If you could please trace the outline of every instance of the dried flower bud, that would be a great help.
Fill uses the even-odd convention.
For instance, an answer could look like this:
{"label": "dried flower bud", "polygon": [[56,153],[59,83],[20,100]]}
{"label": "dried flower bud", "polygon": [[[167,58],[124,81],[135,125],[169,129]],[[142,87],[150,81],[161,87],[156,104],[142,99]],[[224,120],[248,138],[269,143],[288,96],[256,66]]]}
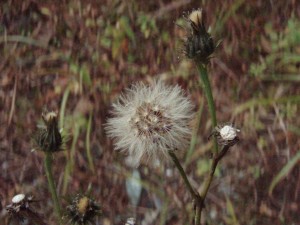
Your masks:
{"label": "dried flower bud", "polygon": [[201,26],[202,20],[202,9],[198,9],[198,10],[191,11],[193,12],[189,14],[189,20],[194,24],[197,26]]}
{"label": "dried flower bud", "polygon": [[238,132],[240,132],[240,130],[236,128],[231,125],[226,125],[222,126],[217,126],[213,132],[212,136],[213,135],[216,136],[219,144],[222,145],[229,145],[231,146],[235,144],[239,139],[237,135]]}
{"label": "dried flower bud", "polygon": [[31,223],[36,224],[45,225],[45,224],[42,218],[38,213],[34,212],[30,205],[33,201],[33,197],[31,196],[27,196],[24,194],[17,194],[12,198],[12,202],[11,204],[6,206],[6,210],[8,211],[10,217],[19,221],[24,221],[25,219],[28,220],[29,224]]}
{"label": "dried flower bud", "polygon": [[194,10],[188,17],[188,23],[189,21],[191,31],[184,43],[184,52],[187,57],[188,58],[193,59],[200,63],[207,64],[210,58],[216,47],[216,46],[211,36],[207,31],[204,24],[203,17],[203,13],[201,9],[197,9],[199,10]]}
{"label": "dried flower bud", "polygon": [[189,141],[191,130],[189,124],[193,116],[192,110],[193,106],[189,99],[185,96],[183,90],[178,86],[167,86],[161,81],[157,81],[148,87],[142,84],[135,85],[123,95],[122,95],[117,103],[113,105],[113,117],[109,119],[106,128],[108,135],[115,139],[115,149],[128,151],[131,162],[131,166],[135,167],[139,165],[141,160],[145,156],[149,158],[161,158],[161,156],[168,156],[168,151],[173,151],[178,149],[182,150],[186,148]]}
{"label": "dried flower bud", "polygon": [[63,149],[63,139],[61,134],[58,128],[58,123],[57,114],[54,112],[47,112],[42,114],[42,117],[46,127],[40,128],[34,138],[35,143],[35,147],[39,150],[46,151],[54,152],[59,151]]}
{"label": "dried flower bud", "polygon": [[70,223],[77,225],[95,224],[93,222],[93,221],[95,217],[96,216],[101,214],[100,206],[92,199],[87,196],[81,194],[77,194],[75,197],[71,198],[69,204],[71,204],[66,207],[66,210],[65,217],[68,218]]}

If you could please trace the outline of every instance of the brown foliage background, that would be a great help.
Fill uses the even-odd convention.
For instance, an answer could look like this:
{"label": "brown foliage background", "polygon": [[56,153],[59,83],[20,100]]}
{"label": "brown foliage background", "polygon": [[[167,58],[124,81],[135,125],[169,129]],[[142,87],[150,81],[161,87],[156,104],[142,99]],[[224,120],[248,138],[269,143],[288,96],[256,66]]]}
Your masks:
{"label": "brown foliage background", "polygon": [[[202,113],[198,113],[199,129],[195,131],[194,142],[190,151],[181,158],[194,185],[200,187],[207,174],[211,144],[206,140],[212,129],[206,103],[195,67],[191,61],[184,59],[181,52],[181,39],[187,31],[175,25],[182,22],[182,13],[201,7],[206,11],[206,26],[210,25],[214,38],[223,40],[210,64],[210,76],[217,109],[218,121],[223,122],[234,121],[237,127],[241,128],[241,141],[222,161],[206,201],[205,217],[210,224],[300,224],[300,171],[299,160],[292,162],[299,152],[300,123],[299,118],[300,35],[299,30],[300,4],[296,1],[231,0],[227,1],[155,1],[81,0],[61,1],[9,0],[1,3],[0,20],[0,166],[0,195],[3,208],[0,215],[0,224],[9,224],[5,207],[16,193],[29,193],[41,201],[33,207],[43,215],[48,224],[55,224],[52,205],[43,168],[43,153],[32,151],[31,137],[40,121],[43,107],[59,112],[61,125],[70,138],[65,152],[58,153],[54,160],[54,172],[60,196],[86,191],[90,185],[93,198],[102,205],[103,216],[97,220],[97,224],[121,224],[136,211],[139,224],[190,224],[193,213],[191,199],[179,175],[171,164],[154,168],[144,165],[138,169],[141,175],[143,191],[137,208],[133,207],[127,193],[125,183],[132,171],[124,165],[123,155],[113,151],[112,144],[106,136],[103,128],[112,103],[125,88],[136,81],[148,81],[155,77],[161,77],[169,83],[179,83],[191,96],[197,107],[203,107]],[[270,194],[269,187],[281,170],[282,175]],[[88,160],[86,149],[91,149],[93,165]],[[290,169],[282,170],[287,165],[291,165]],[[71,175],[66,178],[67,168]]]}

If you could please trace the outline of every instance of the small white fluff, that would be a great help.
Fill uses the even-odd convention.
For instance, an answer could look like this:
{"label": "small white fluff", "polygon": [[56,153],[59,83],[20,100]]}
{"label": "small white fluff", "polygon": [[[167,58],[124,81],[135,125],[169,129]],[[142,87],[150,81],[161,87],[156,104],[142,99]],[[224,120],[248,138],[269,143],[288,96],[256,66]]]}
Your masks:
{"label": "small white fluff", "polygon": [[113,106],[113,117],[108,119],[106,126],[107,135],[114,139],[114,145],[116,150],[127,151],[133,167],[138,167],[142,158],[146,157],[154,159],[163,156],[168,156],[168,151],[183,150],[187,147],[191,133],[190,122],[193,117],[193,105],[189,99],[185,96],[184,92],[178,85],[174,86],[165,85],[160,79],[151,85],[145,85],[140,83],[135,85],[126,91]]}
{"label": "small white fluff", "polygon": [[21,202],[25,199],[25,195],[23,194],[17,194],[19,195],[15,195],[12,199],[12,203],[17,204]]}
{"label": "small white fluff", "polygon": [[219,132],[221,137],[222,137],[222,139],[226,141],[230,141],[235,139],[237,135],[237,132],[240,132],[240,130],[233,127],[229,125],[225,125],[225,126],[221,128]]}

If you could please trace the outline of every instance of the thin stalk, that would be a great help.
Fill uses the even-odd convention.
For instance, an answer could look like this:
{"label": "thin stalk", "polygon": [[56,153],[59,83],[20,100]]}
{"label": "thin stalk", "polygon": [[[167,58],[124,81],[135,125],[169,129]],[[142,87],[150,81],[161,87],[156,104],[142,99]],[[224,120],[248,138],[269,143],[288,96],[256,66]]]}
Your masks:
{"label": "thin stalk", "polygon": [[94,174],[95,171],[94,165],[93,163],[93,159],[91,151],[90,142],[91,131],[92,117],[92,113],[90,113],[88,122],[87,126],[86,137],[86,146],[87,156],[89,167]]}
{"label": "thin stalk", "polygon": [[169,151],[169,155],[170,155],[175,165],[184,181],[184,182],[186,185],[188,189],[192,196],[192,197],[196,197],[194,196],[198,194],[197,193],[190,183],[185,172],[180,163],[176,155],[171,151]]}
{"label": "thin stalk", "polygon": [[[197,63],[196,61],[196,65],[202,82],[202,86],[205,93],[207,99],[208,105],[213,127],[216,127],[217,125],[216,113],[214,100],[213,97],[210,82],[208,76],[207,67],[203,64],[199,62]],[[218,151],[218,147],[216,138],[214,138],[214,153],[217,153]]]}
{"label": "thin stalk", "polygon": [[[210,172],[209,176],[205,182],[203,190],[200,195],[203,203],[204,203],[206,197],[211,184],[213,179],[216,168],[221,159],[225,156],[229,149],[232,145],[227,145],[223,147],[223,149],[217,154],[215,154],[210,170]],[[199,222],[201,219],[201,213],[204,206],[202,203],[198,209],[198,212],[196,209],[196,215],[200,216],[199,217]],[[238,141],[238,139],[235,140]]]}
{"label": "thin stalk", "polygon": [[56,212],[59,223],[60,224],[62,224],[61,217],[61,209],[57,194],[54,180],[52,172],[52,153],[48,151],[48,152],[44,153],[46,154],[45,161],[45,169],[48,182],[48,187],[51,194],[54,205],[55,212]]}
{"label": "thin stalk", "polygon": [[198,192],[193,188],[188,179],[186,174],[179,161],[176,155],[171,151],[169,151],[169,154],[173,161],[180,174],[184,181],[184,182],[193,198],[193,199],[195,202],[196,211],[195,216],[194,223],[195,225],[199,225],[200,224],[201,214],[201,210],[200,213],[197,213],[202,207],[203,200],[202,199]]}

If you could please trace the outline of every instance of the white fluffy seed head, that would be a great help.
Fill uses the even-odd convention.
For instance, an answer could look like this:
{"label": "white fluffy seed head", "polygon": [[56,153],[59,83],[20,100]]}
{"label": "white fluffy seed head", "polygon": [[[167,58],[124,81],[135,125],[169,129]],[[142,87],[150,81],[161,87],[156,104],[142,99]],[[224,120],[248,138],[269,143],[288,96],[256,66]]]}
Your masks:
{"label": "white fluffy seed head", "polygon": [[190,123],[193,117],[193,106],[189,99],[185,96],[184,91],[178,86],[171,86],[165,85],[162,81],[158,80],[151,85],[136,84],[123,95],[119,99],[117,103],[113,105],[113,117],[109,119],[106,125],[107,134],[114,139],[115,149],[127,151],[133,166],[138,166],[143,157],[157,158],[163,155],[168,156],[168,151],[179,150],[185,149],[188,145],[191,132]]}
{"label": "white fluffy seed head", "polygon": [[226,141],[230,141],[235,139],[237,135],[237,132],[240,132],[240,130],[233,127],[229,125],[225,125],[225,126],[221,128],[219,132],[222,139]]}
{"label": "white fluffy seed head", "polygon": [[12,199],[12,203],[17,204],[21,202],[25,199],[25,195],[23,194],[17,194],[19,195],[15,195]]}

